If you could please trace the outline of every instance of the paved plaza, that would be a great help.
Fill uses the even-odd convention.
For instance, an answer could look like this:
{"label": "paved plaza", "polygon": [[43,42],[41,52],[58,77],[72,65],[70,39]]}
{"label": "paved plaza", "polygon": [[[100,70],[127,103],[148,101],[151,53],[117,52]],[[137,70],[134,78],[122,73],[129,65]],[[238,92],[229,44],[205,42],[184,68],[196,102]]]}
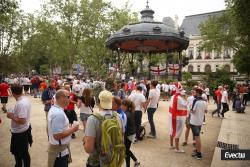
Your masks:
{"label": "paved plaza", "polygon": [[[202,127],[203,134],[201,134],[202,146],[202,151],[204,156],[202,160],[197,160],[191,157],[192,149],[193,151],[192,142],[192,134],[190,133],[188,146],[182,148],[187,152],[183,154],[174,153],[174,151],[169,149],[169,137],[167,129],[168,124],[167,121],[167,117],[169,102],[160,101],[159,107],[155,115],[156,128],[157,132],[157,139],[146,139],[138,143],[132,145],[132,150],[141,163],[143,167],[210,167],[213,160],[217,162],[219,157],[213,158],[214,153],[221,127],[221,123],[227,119],[231,120],[232,116],[228,119],[227,117],[223,120],[215,116],[213,119],[211,116],[211,111],[215,109],[215,106],[211,101],[209,105],[209,113],[206,114],[206,125]],[[45,129],[45,125],[46,121],[42,103],[39,99],[30,98],[32,105],[32,111],[31,116],[32,130],[34,143],[30,149],[31,161],[31,167],[45,167],[47,160],[47,151],[48,141]],[[0,126],[0,167],[10,167],[14,166],[14,158],[9,151],[10,139],[11,136],[10,131],[10,120],[7,119],[5,114],[1,111],[0,116],[2,119],[2,123]],[[77,133],[77,137],[71,141],[71,147],[73,162],[70,166],[73,167],[81,167],[85,166],[87,155],[84,150],[81,141],[83,136],[82,127]],[[9,107],[14,105],[15,102],[13,98],[10,98]],[[247,118],[242,114],[240,114],[238,119],[242,119]],[[181,144],[184,139],[184,131],[181,138]],[[142,119],[147,120],[146,114],[144,114]],[[147,133],[149,130],[149,125],[147,125]],[[245,127],[248,132],[250,128]],[[214,162],[213,162],[213,166],[217,166]],[[245,114],[249,117],[249,113]],[[233,113],[231,110],[229,113]]]}

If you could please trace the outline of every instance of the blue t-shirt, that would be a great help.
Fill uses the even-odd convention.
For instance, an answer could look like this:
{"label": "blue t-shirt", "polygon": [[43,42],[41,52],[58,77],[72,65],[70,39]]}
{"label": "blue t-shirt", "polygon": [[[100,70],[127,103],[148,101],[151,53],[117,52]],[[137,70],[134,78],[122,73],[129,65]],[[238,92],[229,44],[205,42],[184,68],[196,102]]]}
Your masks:
{"label": "blue t-shirt", "polygon": [[123,131],[124,133],[126,129],[127,120],[127,116],[126,115],[120,107],[117,111],[117,112],[121,118],[122,119]]}

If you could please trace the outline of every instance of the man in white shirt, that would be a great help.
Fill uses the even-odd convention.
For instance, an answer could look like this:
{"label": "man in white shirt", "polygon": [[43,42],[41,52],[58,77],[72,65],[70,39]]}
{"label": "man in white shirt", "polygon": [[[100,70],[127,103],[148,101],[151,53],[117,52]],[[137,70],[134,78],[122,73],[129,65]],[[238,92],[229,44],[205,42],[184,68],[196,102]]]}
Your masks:
{"label": "man in white shirt", "polygon": [[210,96],[210,91],[209,87],[206,87],[205,90],[204,89],[206,96],[207,94],[207,100],[209,104]]}
{"label": "man in white shirt", "polygon": [[48,153],[48,166],[51,167],[68,167],[69,154],[70,154],[69,148],[69,144],[71,139],[71,135],[79,129],[79,125],[77,124],[76,124],[71,127],[69,125],[69,121],[64,111],[64,108],[69,104],[69,100],[70,96],[69,92],[65,90],[58,90],[55,96],[56,100],[56,104],[51,107],[48,114],[48,124],[49,144],[50,142]]}
{"label": "man in white shirt", "polygon": [[187,111],[186,126],[185,136],[185,140],[182,145],[182,146],[186,146],[188,144],[188,140],[190,129],[190,122],[191,114],[190,112],[193,106],[193,103],[196,96],[196,94],[195,87],[192,91],[192,95],[187,98]]}
{"label": "man in white shirt", "polygon": [[146,110],[145,109],[145,105],[146,99],[144,95],[142,94],[142,90],[141,86],[137,86],[136,89],[135,93],[133,93],[127,98],[130,100],[133,102],[134,102],[135,106],[135,123],[136,135],[136,139],[139,139],[140,134],[140,130],[142,115],[142,109]]}
{"label": "man in white shirt", "polygon": [[156,85],[157,87],[157,81],[152,81],[150,87],[149,96],[147,102],[146,101],[147,107],[148,118],[150,125],[151,131],[148,136],[148,137],[152,138],[156,138],[156,133],[155,126],[153,118],[155,112],[158,106],[158,102],[160,97],[160,93],[158,89],[157,91]]}
{"label": "man in white shirt", "polygon": [[30,121],[30,118],[31,104],[27,97],[24,96],[22,92],[23,88],[22,85],[17,84],[13,84],[11,87],[12,94],[13,96],[16,100],[17,101],[13,111],[9,112],[7,112],[7,117],[12,120],[11,121],[11,131],[12,135],[11,140],[11,146],[10,150],[11,152],[15,157],[16,165],[14,166],[18,167],[22,167],[22,163],[25,167],[30,167],[30,156],[28,151],[29,145],[31,146],[33,141],[32,140]]}
{"label": "man in white shirt", "polygon": [[229,105],[228,92],[228,86],[224,86],[224,89],[222,93],[222,97],[221,101],[223,108],[221,114],[222,117],[224,117],[224,112],[225,114],[228,110],[229,112],[229,107],[228,103]]}
{"label": "man in white shirt", "polygon": [[169,95],[170,87],[168,83],[164,83],[166,84],[162,84],[162,88],[164,92],[164,100],[168,101]]}
{"label": "man in white shirt", "polygon": [[202,93],[202,90],[198,88],[197,90],[196,88],[196,95],[197,95],[195,103],[193,107],[193,109],[191,109],[191,114],[190,125],[193,135],[194,136],[196,145],[195,144],[196,149],[193,153],[192,156],[197,159],[202,159],[201,148],[201,144],[200,135],[201,129],[203,122],[204,116],[207,111],[207,102],[201,97]]}

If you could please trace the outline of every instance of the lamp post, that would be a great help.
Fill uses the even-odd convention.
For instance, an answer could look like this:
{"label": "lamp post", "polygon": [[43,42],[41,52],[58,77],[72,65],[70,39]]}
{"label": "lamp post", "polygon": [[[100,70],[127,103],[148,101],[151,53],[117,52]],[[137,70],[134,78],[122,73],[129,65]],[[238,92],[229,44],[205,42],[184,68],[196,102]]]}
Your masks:
{"label": "lamp post", "polygon": [[142,65],[143,59],[143,54],[142,53],[138,55],[138,60],[140,64],[140,72],[138,76],[138,78],[142,77],[143,73],[143,63]]}
{"label": "lamp post", "polygon": [[120,61],[120,48],[119,46],[117,50],[118,56],[118,63],[117,61],[118,65],[117,63],[118,67],[118,72],[120,72],[120,68],[121,64],[120,63],[121,59]]}

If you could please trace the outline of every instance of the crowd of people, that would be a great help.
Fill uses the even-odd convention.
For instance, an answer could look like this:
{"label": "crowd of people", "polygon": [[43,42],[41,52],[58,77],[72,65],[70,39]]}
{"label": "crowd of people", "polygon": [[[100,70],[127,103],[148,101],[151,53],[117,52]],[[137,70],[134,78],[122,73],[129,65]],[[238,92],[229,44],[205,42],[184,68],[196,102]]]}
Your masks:
{"label": "crowd of people", "polygon": [[[165,82],[161,84],[156,81],[138,81],[131,79],[127,82],[113,82],[109,83],[101,80],[71,78],[55,77],[52,78],[37,76],[32,77],[15,77],[5,78],[0,85],[0,89],[1,103],[3,104],[2,111],[7,112],[7,116],[11,121],[11,152],[15,158],[17,167],[24,165],[26,167],[30,166],[30,157],[28,149],[32,144],[32,128],[30,122],[30,114],[32,105],[26,95],[30,95],[36,98],[40,98],[44,106],[44,110],[47,123],[46,129],[49,143],[48,156],[48,167],[67,167],[69,162],[71,162],[71,153],[69,144],[71,140],[77,137],[75,132],[79,131],[78,115],[75,108],[80,109],[80,121],[82,122],[84,135],[83,142],[84,149],[89,156],[85,166],[90,167],[106,166],[115,167],[119,167],[126,160],[126,167],[130,167],[130,157],[134,162],[134,166],[140,166],[140,162],[130,148],[132,143],[137,143],[143,139],[142,114],[147,112],[150,131],[147,135],[148,138],[157,139],[157,130],[154,120],[154,115],[157,111],[161,94],[163,94],[163,101],[170,101],[168,116],[168,124],[170,140],[169,148],[174,150],[177,153],[186,153],[180,147],[179,140],[185,126],[185,140],[181,146],[187,146],[189,133],[191,128],[193,139],[194,150],[192,156],[197,159],[202,159],[200,134],[202,128],[205,124],[205,114],[208,110],[208,104],[210,100],[210,90],[202,84],[194,86],[190,92],[185,91],[184,87],[178,82],[169,83]],[[212,117],[216,112],[219,117],[224,117],[225,113],[229,110],[229,100],[228,85],[218,86],[218,88],[214,93],[214,100],[217,106],[216,110],[212,112]],[[235,93],[232,99],[233,103],[232,109],[242,113],[248,100],[249,88],[245,84],[244,88],[237,86],[234,91]],[[16,106],[11,110],[7,110],[8,97],[11,93],[16,100]],[[98,106],[99,110],[94,107]]]}

